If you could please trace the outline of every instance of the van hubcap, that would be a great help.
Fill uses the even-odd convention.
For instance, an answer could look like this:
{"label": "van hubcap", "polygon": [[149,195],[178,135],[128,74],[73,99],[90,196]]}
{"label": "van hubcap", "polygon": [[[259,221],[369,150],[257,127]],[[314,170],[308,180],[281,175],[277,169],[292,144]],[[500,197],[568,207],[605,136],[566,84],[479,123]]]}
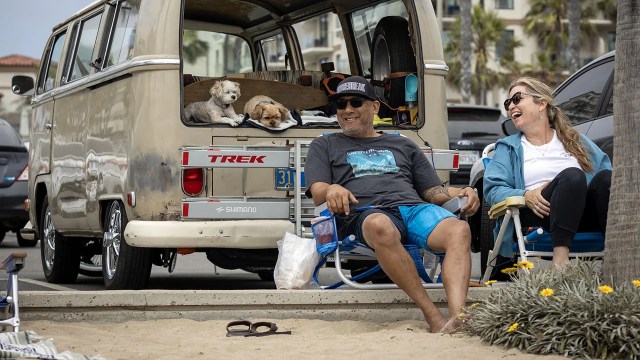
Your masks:
{"label": "van hubcap", "polygon": [[121,210],[118,203],[113,203],[111,207],[107,228],[107,230],[104,234],[103,239],[103,247],[106,255],[103,260],[104,264],[104,268],[109,279],[112,279],[115,275],[120,252],[121,230]]}
{"label": "van hubcap", "polygon": [[50,211],[47,211],[44,221],[44,237],[42,245],[44,250],[43,255],[46,267],[48,271],[52,270],[55,258],[55,229],[51,219],[51,215]]}

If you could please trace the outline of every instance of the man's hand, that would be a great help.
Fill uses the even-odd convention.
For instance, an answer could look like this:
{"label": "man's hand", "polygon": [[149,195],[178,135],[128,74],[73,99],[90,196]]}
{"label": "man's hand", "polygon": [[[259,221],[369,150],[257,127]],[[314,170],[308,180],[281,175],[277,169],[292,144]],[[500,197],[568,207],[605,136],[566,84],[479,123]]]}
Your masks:
{"label": "man's hand", "polygon": [[348,190],[340,185],[336,184],[332,184],[327,187],[325,199],[327,207],[332,214],[344,213],[345,215],[349,215],[350,203],[358,203],[358,202],[354,195]]}
{"label": "man's hand", "polygon": [[525,201],[527,206],[533,211],[535,215],[541,218],[549,215],[550,211],[550,202],[543,197],[541,193],[547,186],[550,183],[548,182],[543,185],[535,189],[525,192]]}
{"label": "man's hand", "polygon": [[458,196],[460,198],[467,197],[467,203],[460,210],[468,216],[471,216],[475,214],[480,206],[480,201],[477,193],[474,188],[468,186],[460,189]]}

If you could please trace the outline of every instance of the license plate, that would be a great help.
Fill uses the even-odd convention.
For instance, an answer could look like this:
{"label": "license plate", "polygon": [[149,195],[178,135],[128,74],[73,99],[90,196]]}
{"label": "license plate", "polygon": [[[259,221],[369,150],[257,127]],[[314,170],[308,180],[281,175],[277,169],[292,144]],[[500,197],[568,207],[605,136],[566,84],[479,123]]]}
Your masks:
{"label": "license plate", "polygon": [[[291,168],[275,168],[274,171],[275,178],[274,183],[275,181],[275,190],[293,190],[295,186],[295,170]],[[303,189],[305,185],[304,173],[301,174],[302,184]]]}
{"label": "license plate", "polygon": [[462,165],[473,165],[479,158],[479,151],[469,151],[467,151],[463,150],[459,151],[459,164]]}

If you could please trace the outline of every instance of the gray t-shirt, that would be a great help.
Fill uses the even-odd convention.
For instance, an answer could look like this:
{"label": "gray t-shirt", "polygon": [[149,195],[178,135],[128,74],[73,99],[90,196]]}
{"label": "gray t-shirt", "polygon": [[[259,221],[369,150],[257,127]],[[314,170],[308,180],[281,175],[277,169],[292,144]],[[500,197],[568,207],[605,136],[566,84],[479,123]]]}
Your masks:
{"label": "gray t-shirt", "polygon": [[[392,206],[425,204],[419,194],[431,187],[441,185],[441,180],[424,154],[414,142],[403,136],[386,134],[372,138],[353,138],[337,133],[315,138],[310,145],[305,166],[305,178],[308,189],[313,183],[320,182],[331,184],[338,184],[349,190],[360,201],[351,207],[372,205],[388,207]],[[311,196],[307,190],[307,196]]]}

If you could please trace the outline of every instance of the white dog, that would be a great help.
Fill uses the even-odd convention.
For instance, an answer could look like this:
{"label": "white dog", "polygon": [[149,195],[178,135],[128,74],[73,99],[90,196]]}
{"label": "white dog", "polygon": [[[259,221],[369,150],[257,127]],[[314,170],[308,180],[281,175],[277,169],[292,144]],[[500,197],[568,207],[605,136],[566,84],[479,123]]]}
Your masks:
{"label": "white dog", "polygon": [[248,114],[251,119],[259,121],[264,126],[269,127],[278,128],[282,121],[290,121],[287,117],[289,110],[279,103],[268,96],[261,95],[257,95],[246,101],[244,108],[244,112]]}
{"label": "white dog", "polygon": [[238,100],[241,94],[240,91],[239,83],[226,80],[221,80],[214,83],[210,90],[211,97],[208,101],[196,102],[190,104],[185,107],[185,115],[187,120],[191,119],[192,121],[202,123],[225,123],[234,126],[238,126],[243,121],[243,116],[235,113],[232,103]]}

